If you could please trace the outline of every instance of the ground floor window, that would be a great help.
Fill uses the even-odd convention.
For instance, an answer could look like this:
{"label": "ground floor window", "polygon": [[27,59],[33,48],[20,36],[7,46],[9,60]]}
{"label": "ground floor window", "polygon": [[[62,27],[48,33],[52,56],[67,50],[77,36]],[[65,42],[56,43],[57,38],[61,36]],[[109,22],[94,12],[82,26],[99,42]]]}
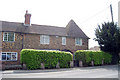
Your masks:
{"label": "ground floor window", "polygon": [[4,61],[13,61],[17,60],[17,52],[2,52],[1,55],[1,59]]}

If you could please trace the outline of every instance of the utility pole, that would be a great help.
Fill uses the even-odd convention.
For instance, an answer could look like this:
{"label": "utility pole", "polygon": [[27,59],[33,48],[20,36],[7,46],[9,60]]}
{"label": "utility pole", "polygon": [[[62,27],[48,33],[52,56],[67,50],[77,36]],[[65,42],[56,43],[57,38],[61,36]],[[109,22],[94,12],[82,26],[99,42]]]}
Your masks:
{"label": "utility pole", "polygon": [[113,19],[113,13],[112,8],[112,4],[110,4],[110,8],[111,14],[112,22],[114,22]]}
{"label": "utility pole", "polygon": [[118,3],[118,27],[120,27],[120,0]]}

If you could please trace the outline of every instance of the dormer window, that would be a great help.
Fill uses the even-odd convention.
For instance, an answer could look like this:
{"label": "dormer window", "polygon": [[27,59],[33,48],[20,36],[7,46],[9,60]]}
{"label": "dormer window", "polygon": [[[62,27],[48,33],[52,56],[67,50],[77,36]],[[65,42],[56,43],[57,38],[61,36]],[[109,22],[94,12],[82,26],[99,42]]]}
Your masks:
{"label": "dormer window", "polygon": [[4,32],[3,35],[3,41],[15,41],[15,33],[13,32]]}

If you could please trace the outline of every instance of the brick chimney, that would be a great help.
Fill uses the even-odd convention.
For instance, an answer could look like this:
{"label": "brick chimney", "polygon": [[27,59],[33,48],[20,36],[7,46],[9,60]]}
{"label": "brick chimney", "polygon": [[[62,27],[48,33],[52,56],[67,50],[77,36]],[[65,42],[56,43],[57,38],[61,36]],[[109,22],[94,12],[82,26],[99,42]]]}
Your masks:
{"label": "brick chimney", "polygon": [[29,11],[27,10],[26,9],[25,20],[24,25],[26,26],[30,26],[31,24],[30,20],[31,16],[31,14],[27,12]]}

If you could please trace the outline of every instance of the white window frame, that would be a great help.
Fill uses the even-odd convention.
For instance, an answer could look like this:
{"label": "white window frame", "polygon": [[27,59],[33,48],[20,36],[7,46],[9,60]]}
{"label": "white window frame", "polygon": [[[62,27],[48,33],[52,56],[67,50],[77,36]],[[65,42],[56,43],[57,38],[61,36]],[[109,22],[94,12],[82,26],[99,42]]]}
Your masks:
{"label": "white window frame", "polygon": [[[15,40],[15,33],[13,32],[3,32],[3,41],[12,42],[16,41]],[[8,34],[10,33],[14,33],[14,41],[8,41]],[[4,40],[5,33],[7,33],[7,40]]]}
{"label": "white window frame", "polygon": [[[75,45],[78,46],[82,46],[82,38],[76,38],[75,39]],[[77,42],[76,41],[79,39],[80,43],[81,44],[77,44]]]}
{"label": "white window frame", "polygon": [[[66,37],[62,37],[62,45],[66,45]],[[65,39],[65,43],[64,41]]]}
{"label": "white window frame", "polygon": [[[49,44],[50,43],[50,39],[49,35],[40,35],[40,44]],[[43,41],[42,39],[43,37]],[[48,40],[47,41],[47,39],[48,39]]]}
{"label": "white window frame", "polygon": [[[18,57],[18,53],[16,52],[1,52],[1,60],[4,61],[17,61]],[[12,54],[12,53],[16,53],[16,60],[12,60],[12,55],[11,56],[11,60],[7,60],[7,53],[11,53]],[[6,54],[6,60],[2,60],[2,53],[6,53],[5,56]]]}

